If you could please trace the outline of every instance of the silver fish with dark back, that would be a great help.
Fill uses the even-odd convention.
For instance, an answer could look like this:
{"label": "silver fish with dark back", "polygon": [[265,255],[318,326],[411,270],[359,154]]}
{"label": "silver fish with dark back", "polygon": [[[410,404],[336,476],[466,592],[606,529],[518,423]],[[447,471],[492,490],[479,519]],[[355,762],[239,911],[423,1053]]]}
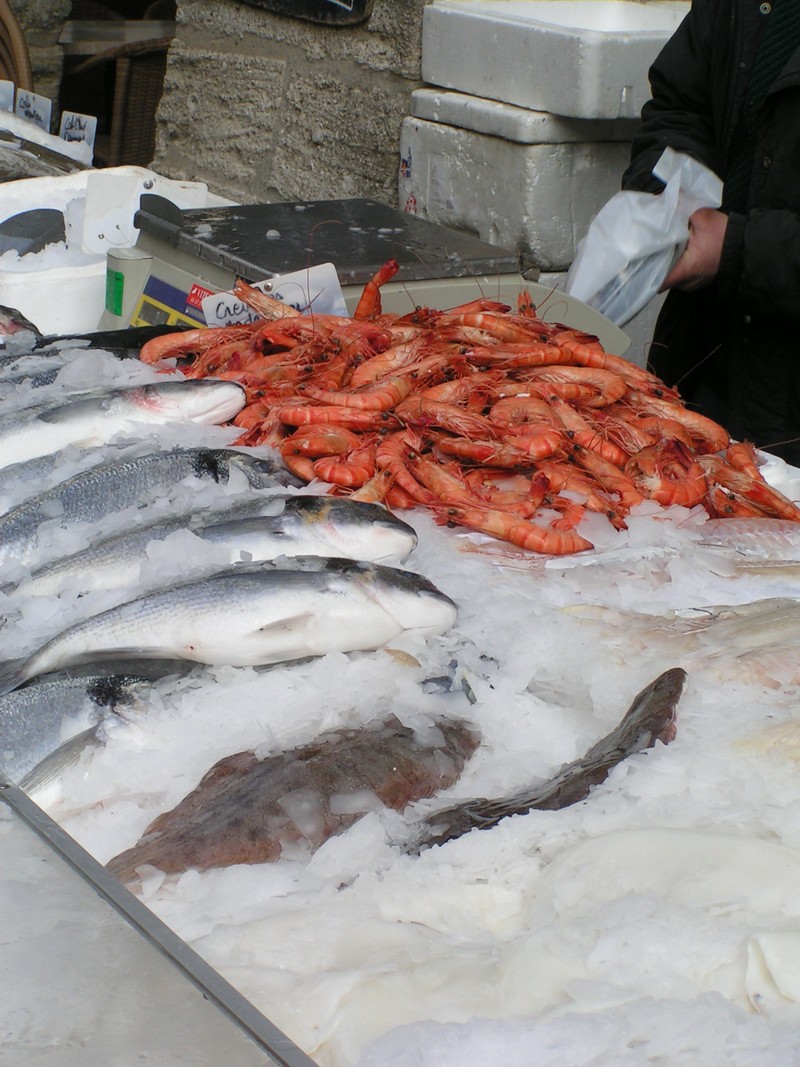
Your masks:
{"label": "silver fish with dark back", "polygon": [[192,666],[170,661],[127,662],[123,669],[111,664],[92,665],[48,675],[0,698],[0,769],[12,782],[21,783],[34,768],[61,746],[67,734],[83,734],[83,746],[91,742],[91,736],[105,717],[139,702],[157,680],[171,674],[185,673]]}
{"label": "silver fish with dark back", "polygon": [[192,448],[164,450],[102,463],[60,482],[51,489],[32,497],[0,516],[0,564],[5,560],[29,561],[36,553],[39,542],[37,531],[41,523],[54,516],[58,526],[66,529],[76,522],[97,523],[116,512],[135,506],[142,507],[159,497],[168,496],[170,490],[190,477],[209,484],[228,484],[235,472],[239,472],[250,488],[257,490],[300,484],[279,462],[233,449]]}
{"label": "silver fish with dark back", "polygon": [[8,692],[40,674],[94,659],[132,657],[173,658],[214,665],[257,666],[337,652],[372,651],[407,632],[424,636],[443,633],[457,620],[456,604],[423,576],[393,567],[350,560],[300,556],[292,560],[233,565],[209,577],[177,584],[126,602],[69,627],[22,660],[0,664],[0,694]]}
{"label": "silver fish with dark back", "polygon": [[97,391],[46,406],[39,405],[0,417],[0,467],[55,452],[71,444],[101,444],[109,442],[116,434],[141,425],[189,422],[215,426],[230,420],[245,405],[245,391],[238,383],[212,379],[197,381],[171,381]]}
{"label": "silver fish with dark back", "polygon": [[[342,497],[303,494],[259,496],[255,494],[242,503],[232,499],[223,512],[192,512],[101,539],[88,548],[33,569],[23,581],[20,593],[26,596],[56,593],[69,581],[72,594],[140,585],[142,565],[148,560],[148,547],[183,530],[220,550],[203,565],[191,557],[176,559],[171,582],[184,573],[217,570],[223,562],[258,561],[298,555],[336,556],[375,562],[400,562],[417,545],[415,530],[379,504],[355,501]],[[218,558],[224,550],[229,554],[225,561]]]}

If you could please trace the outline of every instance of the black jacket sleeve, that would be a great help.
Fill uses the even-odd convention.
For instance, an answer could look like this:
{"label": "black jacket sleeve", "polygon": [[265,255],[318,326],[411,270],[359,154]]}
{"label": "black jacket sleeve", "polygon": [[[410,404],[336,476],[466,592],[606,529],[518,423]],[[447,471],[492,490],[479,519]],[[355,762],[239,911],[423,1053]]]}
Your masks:
{"label": "black jacket sleeve", "polygon": [[632,143],[631,161],[622,178],[622,189],[658,192],[664,187],[652,174],[652,169],[667,146],[691,156],[717,172],[718,165],[713,122],[711,83],[713,68],[711,46],[715,30],[716,4],[711,0],[693,0],[690,10],[652,65],[649,72],[652,97],[642,108],[641,125]]}
{"label": "black jacket sleeve", "polygon": [[743,314],[797,321],[800,317],[800,217],[795,211],[774,210],[751,210],[746,216],[730,214],[717,280],[718,298]]}

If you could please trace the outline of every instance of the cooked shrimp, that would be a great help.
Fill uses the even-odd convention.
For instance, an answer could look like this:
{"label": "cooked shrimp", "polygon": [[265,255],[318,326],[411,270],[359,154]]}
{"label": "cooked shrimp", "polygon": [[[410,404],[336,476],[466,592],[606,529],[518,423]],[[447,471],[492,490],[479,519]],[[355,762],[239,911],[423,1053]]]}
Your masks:
{"label": "cooked shrimp", "polygon": [[370,440],[340,456],[331,455],[314,460],[313,469],[315,476],[327,482],[346,488],[358,488],[363,486],[376,474],[376,461],[375,457],[376,447],[374,440]]}
{"label": "cooked shrimp", "polygon": [[690,507],[701,502],[707,493],[708,485],[704,468],[693,457],[692,453],[680,441],[668,440],[658,445],[650,446],[635,454],[626,464],[625,472],[632,480],[650,498],[665,506],[675,504]]}
{"label": "cooked shrimp", "polygon": [[362,439],[350,430],[342,426],[330,424],[312,424],[297,428],[284,440],[280,447],[281,456],[304,455],[315,458],[344,454],[357,448],[362,444]]}
{"label": "cooked shrimp", "polygon": [[451,503],[442,505],[435,509],[443,520],[468,527],[534,552],[556,555],[570,554],[588,550],[594,547],[590,542],[572,530],[560,530],[536,524],[517,515],[497,509],[480,507],[472,507],[462,504]]}
{"label": "cooked shrimp", "polygon": [[552,391],[563,399],[571,399],[569,387],[572,388],[575,399],[579,399],[584,407],[605,407],[622,398],[628,389],[628,385],[619,375],[601,368],[564,365],[537,369],[530,372],[527,380],[532,383],[546,383],[546,396]]}
{"label": "cooked shrimp", "polygon": [[739,470],[717,456],[700,456],[697,462],[704,471],[710,483],[720,485],[762,510],[764,514],[800,522],[800,507],[791,500],[768,484],[759,472],[755,476],[745,471]]}
{"label": "cooked shrimp", "polygon": [[410,430],[406,429],[387,436],[378,445],[376,451],[376,464],[379,469],[389,471],[395,480],[391,492],[398,488],[415,502],[430,505],[437,502],[435,495],[417,481],[409,470],[408,463],[409,457],[422,448],[422,441],[419,435]]}
{"label": "cooked shrimp", "polygon": [[523,394],[519,395],[502,397],[491,406],[487,418],[500,430],[505,430],[530,424],[546,423],[552,426],[557,424],[558,420],[554,415],[552,408],[543,397]]}
{"label": "cooked shrimp", "polygon": [[284,403],[277,407],[273,412],[279,421],[295,426],[300,426],[312,423],[331,423],[355,429],[378,430],[397,425],[399,421],[390,411],[373,411],[339,405],[312,404],[304,403],[301,399],[294,403]]}
{"label": "cooked shrimp", "polygon": [[628,509],[641,502],[644,497],[642,492],[628,475],[594,451],[576,442],[571,442],[567,447],[568,452],[581,467],[590,474],[604,491],[618,495],[622,506]]}
{"label": "cooked shrimp", "polygon": [[238,279],[233,288],[233,294],[254,310],[266,320],[275,320],[300,316],[301,312],[289,304],[272,297],[251,285],[243,279]]}
{"label": "cooked shrimp", "polygon": [[453,433],[469,437],[475,436],[492,437],[495,432],[494,427],[486,417],[468,411],[458,405],[435,401],[421,395],[415,395],[403,401],[395,410],[396,415],[408,425],[416,427],[439,427]]}
{"label": "cooked shrimp", "polygon": [[363,411],[384,412],[397,405],[410,393],[412,383],[410,379],[398,376],[383,378],[374,383],[359,390],[327,390],[308,385],[300,385],[297,390],[304,395],[325,404],[338,405]]}
{"label": "cooked shrimp", "polygon": [[178,358],[191,355],[200,356],[210,348],[228,341],[249,336],[255,327],[255,323],[226,327],[203,327],[165,334],[152,338],[143,345],[139,354],[140,360],[151,365],[170,358]]}
{"label": "cooked shrimp", "polygon": [[396,275],[399,270],[399,263],[394,259],[390,259],[380,268],[366,284],[353,314],[353,318],[357,320],[372,319],[381,314],[382,307],[380,293],[380,287]]}
{"label": "cooked shrimp", "polygon": [[759,463],[755,448],[750,442],[734,442],[725,450],[725,458],[730,465],[758,480],[763,480],[760,470]]}
{"label": "cooked shrimp", "polygon": [[702,454],[716,453],[727,448],[730,443],[730,436],[724,428],[713,420],[676,403],[653,396],[630,390],[626,399],[636,408],[648,414],[655,414],[662,418],[674,420],[684,427],[691,437],[695,449]]}

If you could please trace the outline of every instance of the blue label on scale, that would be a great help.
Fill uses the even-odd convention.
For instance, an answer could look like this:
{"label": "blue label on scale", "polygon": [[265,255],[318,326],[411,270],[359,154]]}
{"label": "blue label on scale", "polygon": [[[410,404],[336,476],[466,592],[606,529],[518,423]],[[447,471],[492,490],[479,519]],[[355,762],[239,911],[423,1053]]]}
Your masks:
{"label": "blue label on scale", "polygon": [[152,275],[148,279],[131,321],[131,325],[154,325],[187,323],[197,326],[205,326],[206,322],[202,310],[195,307],[189,302],[189,292]]}

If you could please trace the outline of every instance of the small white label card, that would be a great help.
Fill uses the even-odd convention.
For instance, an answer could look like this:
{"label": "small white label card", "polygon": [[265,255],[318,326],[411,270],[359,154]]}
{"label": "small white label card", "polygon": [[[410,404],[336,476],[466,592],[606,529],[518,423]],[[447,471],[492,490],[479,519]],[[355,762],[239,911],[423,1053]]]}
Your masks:
{"label": "small white label card", "polygon": [[46,132],[50,132],[50,126],[52,107],[52,100],[42,95],[26,90],[19,89],[16,94],[15,114],[32,122]]}
{"label": "small white label card", "polygon": [[[305,314],[327,314],[341,316],[349,316],[335,266],[330,262],[255,283],[254,287],[273,298],[288,304]],[[230,292],[221,292],[205,298],[202,302],[203,310],[208,326],[229,325],[253,321],[261,316]]]}
{"label": "small white label card", "polygon": [[97,117],[68,111],[63,111],[61,117],[59,136],[67,142],[84,142],[93,148],[94,144],[97,126]]}

